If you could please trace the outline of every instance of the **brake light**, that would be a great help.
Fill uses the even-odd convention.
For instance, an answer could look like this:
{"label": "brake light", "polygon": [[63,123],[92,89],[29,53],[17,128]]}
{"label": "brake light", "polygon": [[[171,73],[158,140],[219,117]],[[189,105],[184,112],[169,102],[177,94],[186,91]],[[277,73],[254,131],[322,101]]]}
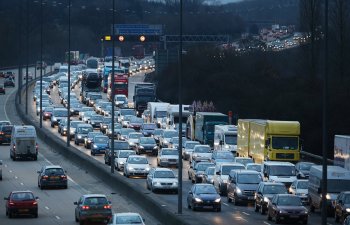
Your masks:
{"label": "brake light", "polygon": [[16,145],[14,143],[13,147],[14,151],[16,149]]}
{"label": "brake light", "polygon": [[49,178],[48,177],[47,175],[43,175],[45,176],[41,176],[43,177],[41,178],[45,180]]}
{"label": "brake light", "polygon": [[38,151],[38,144],[36,144],[36,151]]}
{"label": "brake light", "polygon": [[104,209],[111,209],[111,205],[106,205],[105,204]]}
{"label": "brake light", "polygon": [[5,132],[0,132],[0,135],[3,135],[4,133]]}
{"label": "brake light", "polygon": [[67,179],[67,176],[65,175],[61,175],[62,180],[63,179]]}
{"label": "brake light", "polygon": [[89,206],[83,205],[82,208],[84,210],[89,210]]}
{"label": "brake light", "polygon": [[15,205],[15,203],[13,202],[9,202],[9,205]]}
{"label": "brake light", "polygon": [[34,200],[33,205],[37,205],[37,201],[35,201]]}

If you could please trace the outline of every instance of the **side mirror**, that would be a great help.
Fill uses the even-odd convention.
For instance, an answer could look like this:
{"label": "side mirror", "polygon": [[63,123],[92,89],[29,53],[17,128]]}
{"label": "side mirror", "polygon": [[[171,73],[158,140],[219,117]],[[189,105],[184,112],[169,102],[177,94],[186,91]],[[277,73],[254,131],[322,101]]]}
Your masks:
{"label": "side mirror", "polygon": [[35,197],[35,199],[39,199],[39,197]]}
{"label": "side mirror", "polygon": [[78,203],[76,202],[72,203],[75,205],[78,205]]}
{"label": "side mirror", "polygon": [[145,220],[146,219],[142,218],[143,222],[145,222]]}
{"label": "side mirror", "polygon": [[272,203],[273,206],[276,206],[276,203]]}
{"label": "side mirror", "polygon": [[265,171],[264,173],[264,177],[268,177],[268,175]]}

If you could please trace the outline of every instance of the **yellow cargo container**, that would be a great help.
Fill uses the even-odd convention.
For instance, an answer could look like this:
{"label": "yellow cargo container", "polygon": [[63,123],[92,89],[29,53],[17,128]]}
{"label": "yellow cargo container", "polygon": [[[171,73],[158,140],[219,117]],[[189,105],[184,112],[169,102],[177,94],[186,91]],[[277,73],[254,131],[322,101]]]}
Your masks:
{"label": "yellow cargo container", "polygon": [[300,123],[297,121],[277,121],[269,120],[247,119],[239,119],[238,124],[237,151],[239,156],[251,157],[258,163],[268,160],[275,161],[299,161],[300,157]]}

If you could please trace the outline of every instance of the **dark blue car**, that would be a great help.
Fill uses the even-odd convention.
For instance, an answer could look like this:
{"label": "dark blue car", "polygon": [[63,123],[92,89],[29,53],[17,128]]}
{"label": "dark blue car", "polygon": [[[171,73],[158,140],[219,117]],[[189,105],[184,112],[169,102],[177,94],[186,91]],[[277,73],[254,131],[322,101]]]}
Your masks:
{"label": "dark blue car", "polygon": [[91,144],[91,155],[93,155],[93,156],[97,154],[104,154],[106,149],[108,146],[109,138],[106,136],[102,135],[98,135],[94,137]]}

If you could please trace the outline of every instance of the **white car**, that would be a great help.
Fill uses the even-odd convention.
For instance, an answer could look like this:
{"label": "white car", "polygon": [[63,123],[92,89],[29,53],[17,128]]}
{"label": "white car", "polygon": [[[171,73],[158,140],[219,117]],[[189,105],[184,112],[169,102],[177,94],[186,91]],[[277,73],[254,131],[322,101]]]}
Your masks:
{"label": "white car", "polygon": [[115,166],[118,171],[120,171],[124,169],[124,165],[127,159],[130,155],[135,155],[135,151],[131,150],[118,150],[115,156]]}
{"label": "white car", "polygon": [[145,225],[145,219],[143,219],[138,213],[134,213],[128,212],[130,213],[116,213],[112,215],[111,222],[110,221],[109,225]]}
{"label": "white car", "polygon": [[129,133],[129,134],[127,139],[130,147],[131,148],[135,148],[136,146],[139,142],[141,137],[143,137],[143,134],[139,132],[133,132]]}
{"label": "white car", "polygon": [[226,195],[227,193],[227,185],[229,177],[231,170],[245,170],[245,166],[243,164],[237,163],[224,163],[216,165],[216,171],[213,178],[213,183],[216,189],[220,195]]}
{"label": "white car", "polygon": [[192,156],[193,150],[196,145],[200,145],[201,144],[197,141],[186,141],[185,145],[183,149],[183,159],[186,160],[190,160]]}
{"label": "white car", "polygon": [[308,189],[309,181],[304,179],[302,180],[295,180],[291,185],[289,189],[289,193],[292,194],[299,196],[303,204],[306,205],[308,204]]}
{"label": "white car", "polygon": [[211,159],[212,157],[212,153],[211,149],[209,145],[196,145],[193,149],[192,156],[190,161],[195,160],[198,158],[206,158]]}
{"label": "white car", "polygon": [[248,163],[254,163],[253,159],[248,157],[235,157],[234,162],[244,164],[242,165],[246,165]]}
{"label": "white car", "polygon": [[177,166],[179,161],[178,149],[168,148],[161,148],[163,149],[159,150],[157,158],[157,165],[161,167],[164,166]]}
{"label": "white car", "polygon": [[151,190],[154,192],[158,190],[163,190],[172,191],[176,193],[178,193],[178,180],[172,170],[167,168],[152,168],[148,175],[146,180],[147,188]]}
{"label": "white car", "polygon": [[119,107],[127,108],[128,106],[128,100],[126,96],[127,95],[121,95],[119,94],[115,96],[115,105]]}
{"label": "white car", "polygon": [[124,176],[128,177],[133,176],[142,176],[146,177],[148,174],[150,170],[150,164],[146,156],[132,155],[130,155],[126,160],[124,167]]}

